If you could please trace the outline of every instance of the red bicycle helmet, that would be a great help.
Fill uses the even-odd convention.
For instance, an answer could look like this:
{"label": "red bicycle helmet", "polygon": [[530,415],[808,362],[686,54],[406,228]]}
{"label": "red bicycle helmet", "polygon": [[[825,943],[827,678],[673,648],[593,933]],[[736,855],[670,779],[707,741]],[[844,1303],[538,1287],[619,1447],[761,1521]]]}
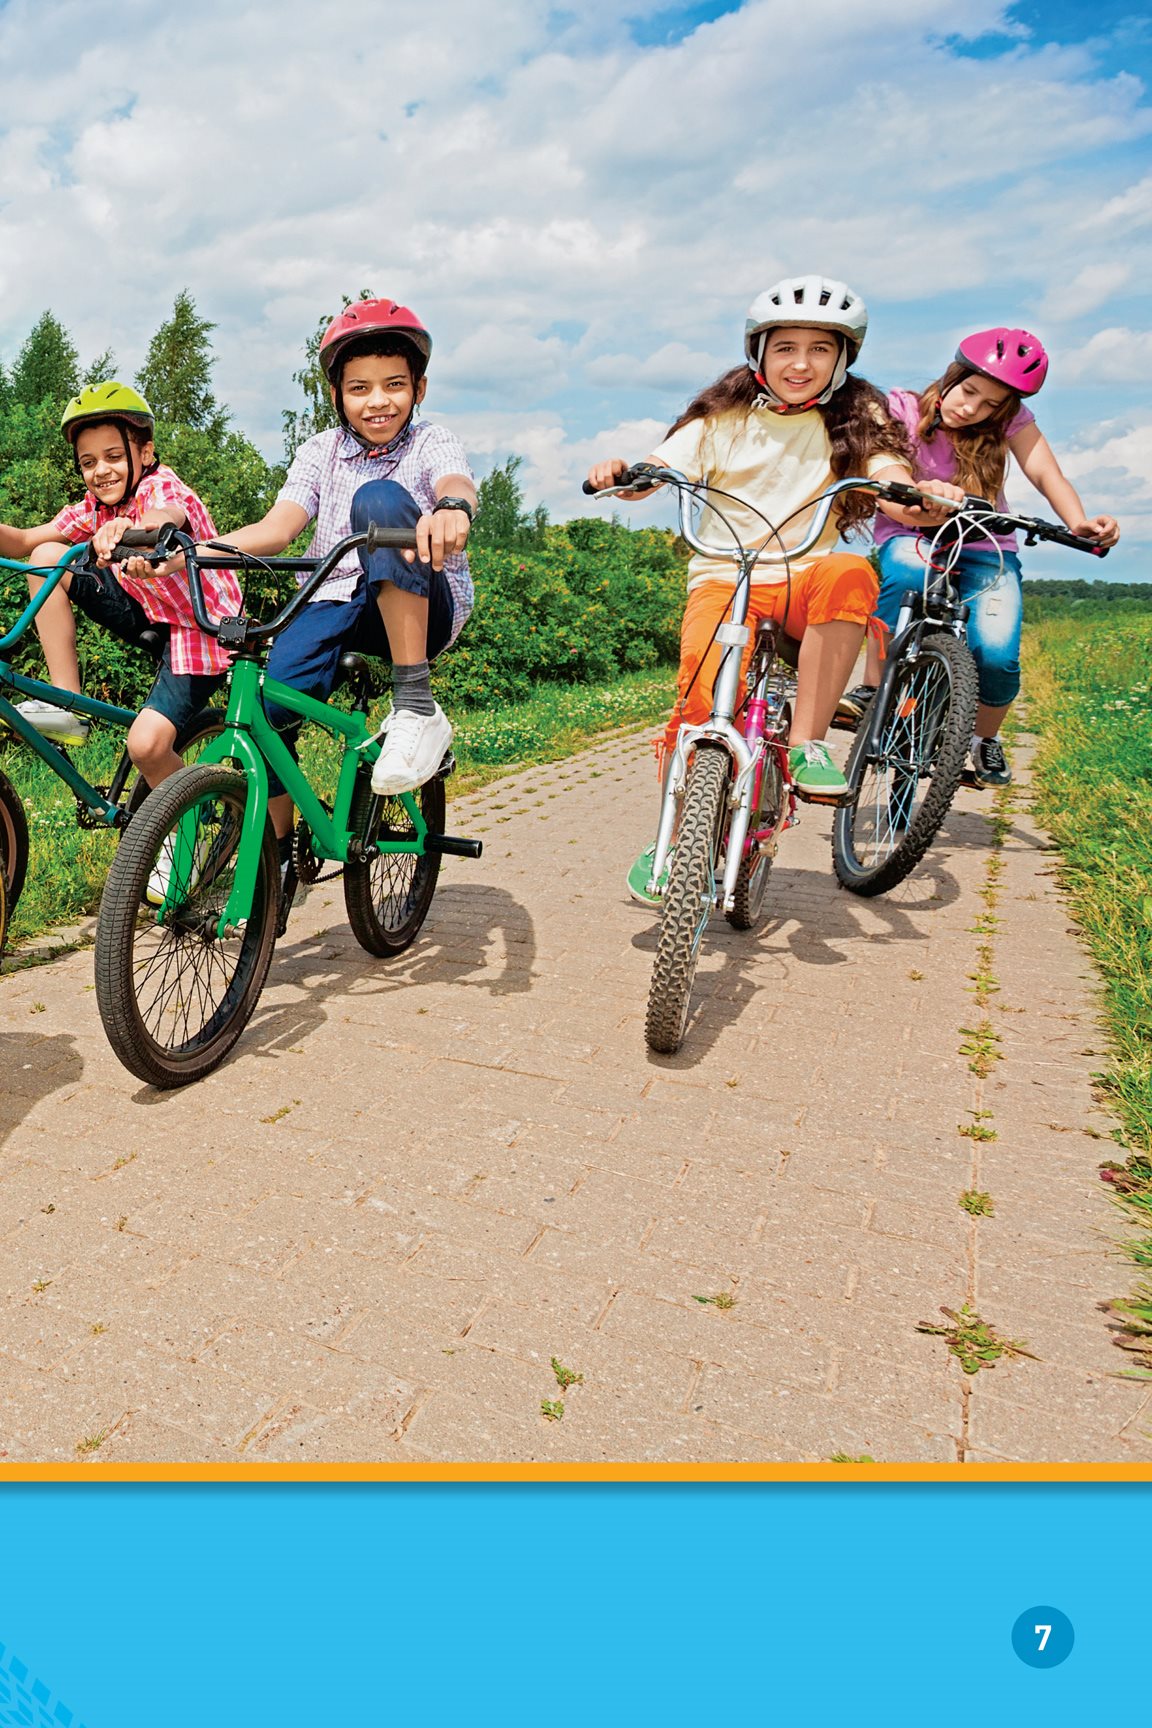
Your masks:
{"label": "red bicycle helmet", "polygon": [[320,363],[330,384],[337,384],[340,357],[349,344],[367,337],[387,334],[405,337],[414,345],[426,366],[431,354],[432,339],[411,309],[389,299],[361,300],[351,304],[331,322],[322,339],[319,352]]}
{"label": "red bicycle helmet", "polygon": [[957,362],[1024,397],[1036,394],[1043,385],[1049,366],[1047,353],[1037,337],[1024,330],[999,327],[965,337],[960,343],[955,356]]}

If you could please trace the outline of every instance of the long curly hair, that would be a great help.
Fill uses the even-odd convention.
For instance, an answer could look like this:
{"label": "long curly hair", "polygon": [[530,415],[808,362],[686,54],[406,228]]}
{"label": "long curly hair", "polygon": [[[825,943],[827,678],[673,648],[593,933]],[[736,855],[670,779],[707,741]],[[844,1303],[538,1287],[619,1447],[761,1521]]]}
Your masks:
{"label": "long curly hair", "polygon": [[969,365],[953,361],[943,375],[918,394],[920,416],[917,431],[921,440],[943,437],[952,444],[956,461],[955,482],[967,492],[995,501],[1004,485],[1009,455],[1006,432],[1021,407],[1021,396],[1011,391],[989,417],[975,425],[959,429],[946,428],[938,423],[937,416],[941,399],[973,372]]}
{"label": "long curly hair", "polygon": [[[880,452],[912,468],[913,454],[907,430],[891,417],[884,394],[866,380],[850,372],[828,403],[818,407],[830,444],[830,469],[835,480],[865,474],[867,461]],[[735,411],[750,414],[763,387],[746,364],[728,370],[695,397],[664,436],[668,436],[692,421]],[[865,492],[847,492],[838,499],[833,516],[842,536],[862,531],[871,520],[875,509],[874,497]]]}

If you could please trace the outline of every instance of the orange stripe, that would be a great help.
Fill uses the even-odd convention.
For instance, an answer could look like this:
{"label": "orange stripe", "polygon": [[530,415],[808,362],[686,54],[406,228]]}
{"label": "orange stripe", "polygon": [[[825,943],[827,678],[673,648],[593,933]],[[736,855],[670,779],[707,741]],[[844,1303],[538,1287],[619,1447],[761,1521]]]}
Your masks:
{"label": "orange stripe", "polygon": [[481,1462],[445,1464],[402,1463],[322,1464],[101,1464],[95,1461],[81,1464],[9,1464],[0,1466],[0,1482],[241,1482],[252,1484],[271,1482],[565,1482],[835,1482],[852,1481],[969,1483],[978,1482],[1152,1482],[1152,1464],[1003,1463],[882,1463],[859,1465],[812,1464],[566,1463],[505,1464]]}

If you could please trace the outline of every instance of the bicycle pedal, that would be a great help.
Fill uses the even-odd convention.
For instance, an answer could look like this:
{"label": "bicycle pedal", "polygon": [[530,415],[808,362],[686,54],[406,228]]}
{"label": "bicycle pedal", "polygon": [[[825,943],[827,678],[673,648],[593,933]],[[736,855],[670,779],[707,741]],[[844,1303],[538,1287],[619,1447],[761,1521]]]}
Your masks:
{"label": "bicycle pedal", "polygon": [[967,767],[961,773],[960,785],[978,791],[988,790],[977,780],[974,769]]}
{"label": "bicycle pedal", "polygon": [[810,793],[794,785],[792,789],[796,798],[804,803],[835,808],[853,805],[857,800],[859,792],[849,788],[845,794],[826,794]]}

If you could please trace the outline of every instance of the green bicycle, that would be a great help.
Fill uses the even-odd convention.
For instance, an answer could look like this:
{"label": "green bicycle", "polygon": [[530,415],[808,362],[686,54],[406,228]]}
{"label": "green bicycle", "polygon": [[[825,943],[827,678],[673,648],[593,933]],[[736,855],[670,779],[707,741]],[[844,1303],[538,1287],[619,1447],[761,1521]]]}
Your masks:
{"label": "green bicycle", "polygon": [[[157,561],[178,546],[183,555],[197,623],[233,652],[227,708],[220,737],[210,740],[196,765],[177,772],[146,799],[119,849],[103,896],[96,936],[96,996],[105,1031],[119,1060],[137,1077],[163,1089],[184,1085],[214,1071],[237,1041],[259,1001],[277,936],[283,932],[297,880],[315,881],[326,861],[342,866],[348,922],[362,947],[381,958],[400,954],[414,941],[430,909],[443,854],[479,858],[483,843],[444,834],[445,780],[455,766],[449,754],[434,777],[415,792],[380,798],[370,790],[371,768],[381,749],[367,723],[372,676],[359,655],[345,655],[342,666],[353,696],[350,712],[282,684],[262,670],[267,649],[349,550],[416,547],[413,530],[374,527],[346,537],[322,559],[285,558],[253,560],[217,541],[209,555],[197,555],[193,541],[173,529],[131,531],[129,545],[154,547]],[[309,571],[306,582],[267,625],[242,615],[212,623],[205,609],[200,570],[253,565],[262,569]],[[323,728],[340,746],[338,775],[331,805],[322,798],[265,712],[265,702]],[[282,884],[277,846],[268,814],[270,768],[300,813],[287,880]]]}

